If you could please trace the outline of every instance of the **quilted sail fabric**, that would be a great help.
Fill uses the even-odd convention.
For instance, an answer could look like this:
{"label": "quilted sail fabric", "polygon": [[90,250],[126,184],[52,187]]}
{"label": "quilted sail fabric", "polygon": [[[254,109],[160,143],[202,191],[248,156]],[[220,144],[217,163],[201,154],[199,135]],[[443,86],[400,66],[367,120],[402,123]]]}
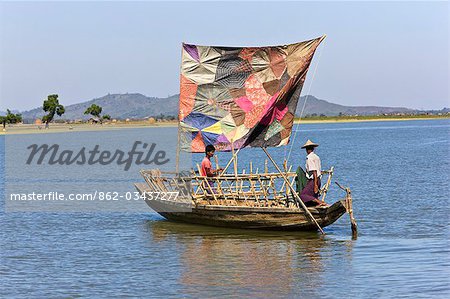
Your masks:
{"label": "quilted sail fabric", "polygon": [[279,46],[246,48],[230,47],[218,47],[183,44],[180,83],[179,127],[180,131],[180,145],[183,150],[193,152],[204,152],[206,145],[213,144],[218,151],[230,151],[233,145],[235,149],[246,147],[266,147],[286,145],[290,139],[297,104],[312,58],[323,37],[294,44]]}

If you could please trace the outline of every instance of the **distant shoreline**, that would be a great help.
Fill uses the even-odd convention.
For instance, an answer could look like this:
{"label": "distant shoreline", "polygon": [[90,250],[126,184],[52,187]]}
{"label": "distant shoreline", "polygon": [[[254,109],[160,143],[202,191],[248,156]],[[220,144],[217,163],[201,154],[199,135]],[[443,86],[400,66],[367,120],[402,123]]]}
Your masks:
{"label": "distant shoreline", "polygon": [[297,124],[298,123],[340,123],[359,122],[396,121],[424,120],[449,119],[450,119],[450,115],[444,115],[440,116],[432,115],[429,116],[422,115],[418,116],[394,116],[396,117],[389,116],[383,117],[385,116],[368,116],[346,117],[328,117],[306,118],[301,119],[297,118],[293,121]]}
{"label": "distant shoreline", "polygon": [[[35,134],[58,133],[83,132],[120,130],[124,129],[143,128],[175,127],[178,125],[175,121],[159,122],[151,124],[146,121],[131,121],[127,123],[106,123],[102,125],[96,124],[61,124],[57,123],[51,124],[49,129],[45,129],[44,125],[28,124],[20,124],[7,126],[6,131],[0,131],[0,135],[21,134]],[[415,120],[425,120],[450,119],[450,115],[444,115],[442,116],[400,117],[359,117],[351,118],[347,117],[343,118],[337,117],[308,118],[304,119],[295,119],[294,124],[313,124],[345,123],[366,122],[404,121]]]}

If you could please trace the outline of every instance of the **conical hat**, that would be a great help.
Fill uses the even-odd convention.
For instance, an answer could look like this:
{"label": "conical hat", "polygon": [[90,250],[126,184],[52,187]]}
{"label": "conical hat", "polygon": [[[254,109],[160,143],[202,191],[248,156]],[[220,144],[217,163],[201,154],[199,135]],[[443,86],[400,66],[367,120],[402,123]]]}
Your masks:
{"label": "conical hat", "polygon": [[308,138],[307,142],[300,148],[313,147],[318,147],[319,145],[315,143],[314,143],[310,140]]}

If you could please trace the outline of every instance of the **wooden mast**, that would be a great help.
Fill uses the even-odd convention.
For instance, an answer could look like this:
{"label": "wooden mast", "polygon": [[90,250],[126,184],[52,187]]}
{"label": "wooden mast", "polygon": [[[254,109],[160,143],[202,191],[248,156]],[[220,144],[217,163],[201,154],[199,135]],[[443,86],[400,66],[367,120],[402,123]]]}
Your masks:
{"label": "wooden mast", "polygon": [[180,152],[180,123],[178,119],[178,132],[177,141],[176,158],[176,173],[179,174],[179,168]]}
{"label": "wooden mast", "polygon": [[[180,120],[183,116],[184,119],[184,115],[180,115],[181,111],[181,100],[179,97],[178,103],[178,107],[177,132],[177,139],[176,158],[176,174],[179,174],[179,170],[180,150],[180,133],[181,135],[180,128]],[[181,53],[181,62],[183,58],[183,54],[184,42],[182,42]],[[182,72],[182,63],[180,63],[180,75]],[[180,80],[180,95],[181,93],[181,78]]]}

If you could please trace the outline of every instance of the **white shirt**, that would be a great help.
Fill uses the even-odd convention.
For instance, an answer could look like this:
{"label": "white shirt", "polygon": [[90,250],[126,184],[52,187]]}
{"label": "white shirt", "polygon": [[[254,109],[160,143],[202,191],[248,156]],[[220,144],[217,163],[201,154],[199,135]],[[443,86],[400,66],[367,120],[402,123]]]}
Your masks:
{"label": "white shirt", "polygon": [[306,166],[305,164],[306,171],[306,175],[308,179],[312,179],[314,178],[312,173],[309,172],[316,171],[317,171],[317,175],[320,179],[321,175],[321,161],[318,155],[317,155],[313,152],[312,152],[306,156]]}

